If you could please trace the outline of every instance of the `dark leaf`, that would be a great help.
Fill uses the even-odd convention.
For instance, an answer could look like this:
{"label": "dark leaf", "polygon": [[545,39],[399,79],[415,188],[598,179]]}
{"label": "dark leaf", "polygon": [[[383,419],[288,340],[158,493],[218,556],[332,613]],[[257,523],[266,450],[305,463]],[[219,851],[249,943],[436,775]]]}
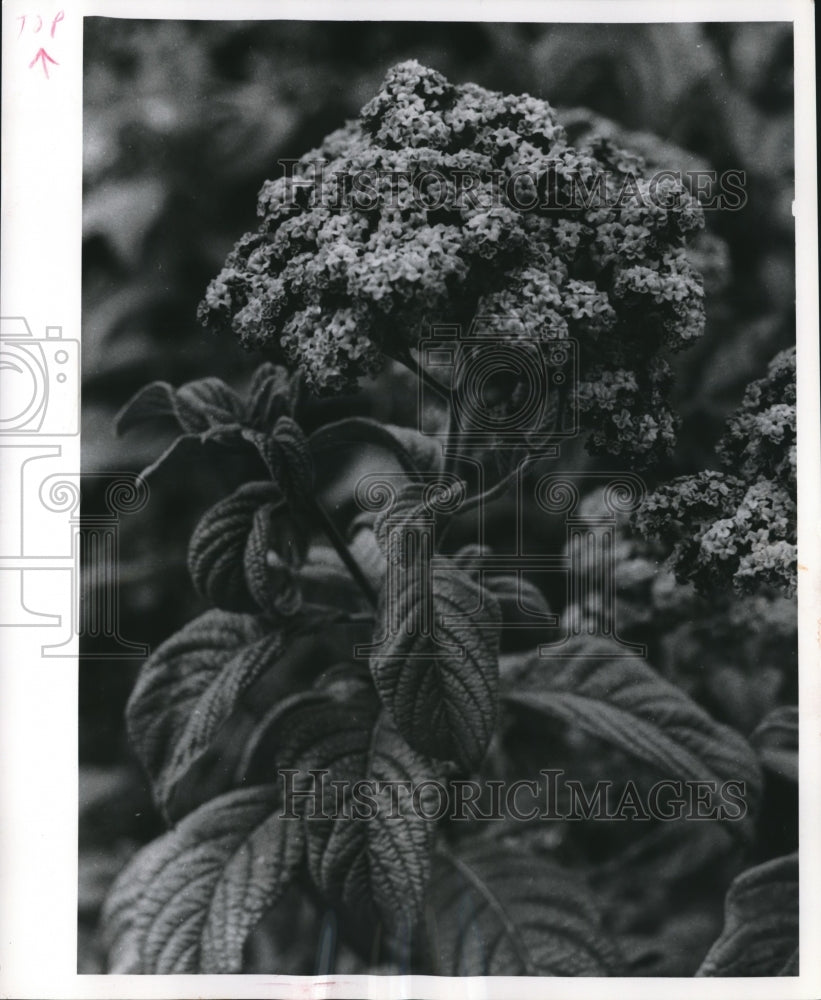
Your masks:
{"label": "dark leaf", "polygon": [[272,434],[266,434],[258,430],[245,429],[242,433],[244,438],[255,447],[265,463],[274,480],[283,493],[295,514],[300,515],[313,504],[313,464],[307,440],[299,425],[290,417],[282,416],[277,421]]}
{"label": "dark leaf", "polygon": [[155,382],[142,388],[123,408],[115,419],[116,433],[121,434],[148,420],[163,417],[173,417],[182,432],[197,434],[214,427],[237,424],[243,419],[244,407],[237,394],[218,378],[207,378],[188,383],[177,390],[165,382]]}
{"label": "dark leaf", "polygon": [[[378,918],[391,928],[413,925],[422,905],[429,875],[434,823],[413,809],[411,795],[400,790],[395,783],[404,782],[408,789],[433,776],[431,764],[408,746],[382,711],[366,673],[346,665],[328,674],[319,690],[292,698],[275,720],[279,767],[297,770],[293,787],[316,794],[311,800],[286,797],[285,805],[305,811],[308,864],[313,879],[326,898],[342,904],[355,918],[368,924]],[[367,781],[373,804],[372,814],[357,813],[351,790],[355,782]],[[325,769],[328,773],[320,787],[308,772],[312,769]],[[338,802],[332,781],[344,782],[344,795]],[[315,804],[318,815],[311,819]]]}
{"label": "dark leaf", "polygon": [[282,416],[293,417],[298,395],[298,376],[291,374],[282,366],[266,363],[256,369],[248,393],[248,413],[251,426],[267,432],[272,431],[278,418]]}
{"label": "dark leaf", "polygon": [[[271,506],[267,505],[255,511],[242,557],[245,581],[254,601],[261,610],[275,617],[292,617],[302,605],[302,597],[295,565],[299,560],[296,545],[288,547],[275,534]],[[285,549],[285,557],[279,553]]]}
{"label": "dark leaf", "polygon": [[280,794],[278,786],[263,786],[231,792],[207,803],[185,818],[177,827],[138,853],[118,877],[105,907],[102,924],[111,952],[109,972],[156,974],[241,972],[243,943],[263,915],[277,901],[301,862],[303,850],[301,823],[280,817]]}
{"label": "dark leaf", "polygon": [[208,510],[197,526],[191,538],[188,554],[188,566],[193,582],[199,593],[217,607],[232,611],[257,611],[245,579],[244,566],[244,555],[256,513],[261,510],[269,516],[274,502],[282,496],[272,482],[251,482],[243,485],[231,495]]}
{"label": "dark leaf", "polygon": [[498,652],[500,613],[498,604],[489,592],[481,590],[464,571],[452,566],[435,572],[432,585],[417,565],[394,568],[398,577],[396,593],[384,592],[381,620],[385,635],[379,650],[371,655],[371,670],[379,695],[405,739],[416,749],[436,758],[454,760],[467,767],[477,764],[484,753],[495,724],[498,695]]}
{"label": "dark leaf", "polygon": [[391,424],[386,424],[384,428],[404,449],[406,454],[410,457],[414,469],[423,472],[439,472],[443,465],[442,443],[437,439],[422,433],[415,429]]}
{"label": "dark leaf", "polygon": [[798,857],[796,853],[775,859],[748,870],[737,877],[728,891],[725,903],[725,924],[722,934],[713,945],[697,973],[698,976],[759,976],[798,975],[799,892],[798,875]]}
{"label": "dark leaf", "polygon": [[245,414],[245,408],[238,395],[219,378],[211,377],[186,383],[175,394],[175,409],[182,430],[188,432],[201,432],[211,428],[226,425],[234,425],[242,422]]}
{"label": "dark leaf", "polygon": [[616,952],[601,929],[598,913],[587,886],[575,875],[543,855],[499,844],[495,839],[461,848],[453,852],[440,851],[435,857],[426,909],[428,946],[436,975],[450,976],[526,975],[533,976],[603,976],[617,972]]}
{"label": "dark leaf", "polygon": [[763,765],[771,771],[794,782],[798,782],[798,710],[796,706],[782,706],[775,709],[766,716],[750,736],[750,742],[756,750]]}
{"label": "dark leaf", "polygon": [[534,583],[517,574],[486,574],[484,578],[485,587],[493,594],[500,606],[504,628],[522,625],[536,626],[540,625],[547,626],[558,623],[556,616],[552,615],[549,605],[544,595]]}
{"label": "dark leaf", "polygon": [[141,388],[121,410],[115,418],[116,434],[121,435],[149,420],[158,418],[169,417],[177,418],[174,402],[175,390],[166,382],[155,382]]}
{"label": "dark leaf", "polygon": [[242,693],[267,669],[275,664],[285,645],[283,633],[273,630],[260,618],[213,609],[197,618],[157,649],[143,666],[127,706],[127,723],[131,742],[150,776],[156,801],[167,814],[170,810],[178,787],[191,767],[209,748],[216,734],[234,710]]}
{"label": "dark leaf", "polygon": [[[660,677],[647,663],[636,657],[618,656],[619,649],[607,640],[588,640],[576,649],[566,648],[562,658],[512,657],[505,661],[514,668],[506,672],[502,699],[516,711],[523,709],[571,724],[614,745],[627,754],[654,767],[666,778],[697,781],[744,782],[743,797],[750,813],[754,812],[761,794],[761,772],[751,747],[737,731],[716,722],[681,690]],[[746,834],[748,823],[730,823]],[[567,653],[578,652],[578,658],[568,658]]]}
{"label": "dark leaf", "polygon": [[167,834],[150,843],[138,852],[121,871],[113,883],[102,909],[100,924],[102,937],[108,953],[108,972],[118,974],[137,974],[142,973],[141,932],[137,925],[136,915],[143,896],[162,869],[165,859]]}
{"label": "dark leaf", "polygon": [[409,472],[428,471],[438,471],[442,465],[442,450],[439,442],[413,429],[392,425],[386,425],[366,417],[350,417],[321,427],[310,436],[310,444],[313,455],[318,455],[327,451],[334,451],[351,446],[372,445],[384,448],[394,456],[404,470]]}
{"label": "dark leaf", "polygon": [[417,482],[410,482],[401,487],[389,508],[376,514],[373,524],[375,538],[381,550],[391,562],[403,562],[406,556],[400,543],[389,552],[391,532],[396,542],[401,542],[404,533],[410,531],[421,524],[431,522],[431,513],[423,499],[426,484]]}

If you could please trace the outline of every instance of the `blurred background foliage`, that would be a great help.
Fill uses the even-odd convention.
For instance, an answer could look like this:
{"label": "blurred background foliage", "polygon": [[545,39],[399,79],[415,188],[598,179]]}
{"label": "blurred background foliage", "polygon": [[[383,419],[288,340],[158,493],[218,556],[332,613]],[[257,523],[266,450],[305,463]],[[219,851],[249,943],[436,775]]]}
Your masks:
{"label": "blurred background foliage", "polygon": [[[85,472],[137,471],[157,455],[155,436],[115,438],[112,417],[143,383],[161,378],[174,384],[215,374],[242,388],[257,361],[233,342],[206,334],[195,321],[197,303],[237,237],[255,225],[256,194],[264,180],[278,175],[277,159],[302,155],[375,94],[389,66],[412,57],[454,80],[543,97],[574,121],[583,107],[609,120],[641,150],[674,169],[745,170],[747,203],[740,211],[708,211],[703,263],[708,274],[707,333],[694,348],[677,358],[676,406],[684,419],[678,449],[659,479],[716,465],[712,447],[749,381],[762,375],[772,354],[794,342],[793,109],[793,36],[789,24],[566,25],[396,22],[185,22],[86,18],[84,43],[83,458]],[[624,542],[626,628],[655,650],[654,662],[717,715],[748,733],[774,703],[791,697],[789,674],[795,659],[790,607],[727,611],[670,599],[652,553]],[[128,753],[121,716],[139,662],[105,659],[105,646],[86,639],[80,686],[80,972],[102,969],[93,928],[105,888],[135,846],[160,832],[147,790]],[[152,483],[151,501],[141,513],[121,517],[121,634],[154,647],[203,608],[186,574],[187,539],[199,514],[245,473],[194,459]],[[384,377],[355,398],[311,403],[303,416],[308,425],[339,413],[364,413],[397,423],[415,424],[414,392],[386,391]],[[677,974],[689,975],[698,961],[679,916],[659,931]],[[550,525],[533,543],[559,552],[563,539]],[[572,471],[590,467],[590,459],[572,449],[563,456]],[[83,494],[87,511],[102,501],[92,478]],[[499,503],[494,515],[502,526],[511,513]],[[716,663],[703,663],[708,646]]]}

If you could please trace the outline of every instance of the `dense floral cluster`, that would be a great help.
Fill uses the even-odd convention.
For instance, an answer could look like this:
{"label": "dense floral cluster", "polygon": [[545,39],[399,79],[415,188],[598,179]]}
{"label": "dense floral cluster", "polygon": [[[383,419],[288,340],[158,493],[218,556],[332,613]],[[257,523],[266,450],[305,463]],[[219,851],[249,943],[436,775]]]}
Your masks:
{"label": "dense floral cluster", "polygon": [[795,348],[779,353],[770,363],[766,377],[750,384],[739,409],[730,419],[718,450],[725,466],[734,469],[747,480],[762,478],[775,480],[794,492],[796,485],[796,417]]}
{"label": "dense floral cluster", "polygon": [[594,451],[633,452],[639,460],[666,452],[673,439],[673,419],[664,402],[668,371],[655,360],[660,350],[681,348],[700,335],[703,323],[702,283],[686,254],[685,239],[703,225],[702,209],[678,181],[645,176],[644,162],[601,137],[570,146],[553,109],[540,99],[494,93],[473,84],[451,85],[442,75],[413,61],[392,68],[382,88],[360,115],[299,160],[285,176],[265,183],[259,197],[260,228],[239,241],[199,307],[204,324],[232,331],[247,346],[272,351],[300,369],[313,391],[330,393],[353,389],[359,377],[375,374],[385,356],[402,357],[428,335],[431,323],[456,323],[466,330],[475,316],[503,316],[523,336],[547,341],[576,337],[580,346],[579,400]]}
{"label": "dense floral cluster", "polygon": [[726,432],[717,449],[727,472],[703,472],[695,476],[681,477],[647,497],[635,522],[640,532],[658,538],[672,547],[672,563],[679,578],[691,580],[704,593],[731,583],[738,592],[749,593],[763,585],[793,593],[796,585],[796,440],[795,349],[780,352],[772,361],[765,378],[751,384],[738,411],[728,421]]}
{"label": "dense floral cluster", "polygon": [[[621,640],[646,645],[649,660],[668,679],[676,683],[715,714],[746,733],[752,730],[775,702],[794,698],[793,691],[797,626],[795,600],[771,590],[741,595],[728,586],[701,595],[689,580],[679,579],[664,559],[665,547],[656,539],[641,538],[631,528],[628,515],[618,515],[612,550],[614,576],[612,613],[614,630]],[[569,603],[563,610],[562,630],[575,627],[594,632],[601,627],[602,609],[606,604],[599,567],[577,559],[575,563],[586,573],[585,585],[575,591],[583,597],[581,603]],[[586,496],[579,508],[580,517],[589,518],[592,531],[609,512],[600,489]],[[714,472],[705,492],[713,498],[726,495]],[[565,551],[569,557],[581,541],[575,538]]]}

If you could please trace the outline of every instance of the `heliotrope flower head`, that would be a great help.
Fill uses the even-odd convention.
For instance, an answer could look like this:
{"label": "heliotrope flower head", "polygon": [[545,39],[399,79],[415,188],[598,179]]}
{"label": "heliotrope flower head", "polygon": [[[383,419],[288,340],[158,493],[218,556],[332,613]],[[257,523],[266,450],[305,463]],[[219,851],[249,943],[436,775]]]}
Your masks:
{"label": "heliotrope flower head", "polygon": [[577,390],[594,451],[634,451],[647,458],[664,452],[672,441],[673,419],[662,396],[666,377],[658,363],[659,352],[684,347],[703,331],[702,281],[687,259],[685,239],[704,224],[700,206],[677,181],[644,176],[643,160],[595,136],[574,148],[549,103],[527,95],[503,95],[472,84],[453,85],[439,73],[411,60],[392,68],[378,94],[349,122],[260,190],[259,229],[241,238],[207,291],[199,313],[205,324],[232,331],[246,346],[272,353],[302,372],[308,387],[319,393],[347,391],[378,371],[385,357],[402,357],[428,335],[432,323],[455,323],[466,329],[476,315],[513,317],[537,340],[578,340],[581,383]]}
{"label": "heliotrope flower head", "polygon": [[795,349],[780,352],[770,363],[766,377],[749,385],[740,407],[730,418],[717,450],[725,470],[678,478],[646,497],[635,523],[644,535],[658,538],[672,548],[671,562],[680,578],[692,581],[704,593],[731,585],[739,593],[750,593],[763,586],[792,594],[796,587],[797,546],[796,495],[796,422]]}

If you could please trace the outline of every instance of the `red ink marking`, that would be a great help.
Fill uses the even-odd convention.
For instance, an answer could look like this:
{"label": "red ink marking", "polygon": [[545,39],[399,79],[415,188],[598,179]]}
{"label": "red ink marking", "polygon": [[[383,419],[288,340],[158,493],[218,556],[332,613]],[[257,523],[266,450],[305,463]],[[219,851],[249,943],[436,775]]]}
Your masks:
{"label": "red ink marking", "polygon": [[20,15],[15,19],[21,22],[20,27],[18,34],[18,40],[21,35],[25,27],[26,19],[26,15]]}
{"label": "red ink marking", "polygon": [[41,15],[37,14],[37,19],[38,21],[37,26],[34,30],[34,34],[39,33],[39,32],[42,28],[42,19]]}
{"label": "red ink marking", "polygon": [[50,62],[55,65],[59,65],[59,63],[55,60],[41,47],[29,65],[30,69],[34,67],[38,60],[42,61],[42,66],[46,77],[48,80],[49,76],[47,62]]}
{"label": "red ink marking", "polygon": [[58,23],[62,22],[65,16],[64,11],[61,9],[54,18],[52,22],[50,34],[53,39],[54,37],[56,28]]}

